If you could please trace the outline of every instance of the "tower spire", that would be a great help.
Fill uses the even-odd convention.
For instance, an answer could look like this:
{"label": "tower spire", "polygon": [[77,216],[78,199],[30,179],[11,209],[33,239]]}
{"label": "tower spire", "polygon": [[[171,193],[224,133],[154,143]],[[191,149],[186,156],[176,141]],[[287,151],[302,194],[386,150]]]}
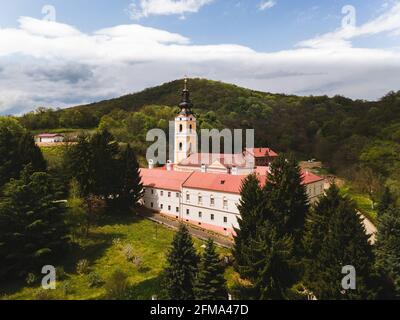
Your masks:
{"label": "tower spire", "polygon": [[193,114],[191,109],[193,106],[192,102],[190,100],[190,92],[189,92],[187,84],[188,84],[188,80],[187,76],[185,76],[184,81],[184,88],[182,92],[182,97],[181,102],[179,105],[179,106],[181,110],[180,114],[183,115],[191,115]]}

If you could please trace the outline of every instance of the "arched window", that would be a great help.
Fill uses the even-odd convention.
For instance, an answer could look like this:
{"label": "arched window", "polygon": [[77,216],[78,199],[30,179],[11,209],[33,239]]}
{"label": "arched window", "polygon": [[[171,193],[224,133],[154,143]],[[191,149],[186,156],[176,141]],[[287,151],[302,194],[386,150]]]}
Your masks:
{"label": "arched window", "polygon": [[179,126],[179,132],[182,132],[183,130],[183,126],[181,123]]}
{"label": "arched window", "polygon": [[182,151],[183,147],[182,141],[180,144],[179,142],[179,150]]}
{"label": "arched window", "polygon": [[189,127],[190,132],[191,134],[192,130],[193,127],[191,123]]}

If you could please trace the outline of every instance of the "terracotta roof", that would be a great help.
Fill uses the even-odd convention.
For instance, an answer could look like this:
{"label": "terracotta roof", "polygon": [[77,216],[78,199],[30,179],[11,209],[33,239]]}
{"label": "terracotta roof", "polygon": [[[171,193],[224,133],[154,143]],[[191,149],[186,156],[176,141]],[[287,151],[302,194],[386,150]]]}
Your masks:
{"label": "terracotta roof", "polygon": [[45,133],[37,135],[37,137],[44,138],[60,137],[63,137],[63,135],[59,134],[54,134]]}
{"label": "terracotta roof", "polygon": [[194,153],[187,158],[180,162],[179,165],[186,166],[191,166],[198,167],[204,164],[207,166],[213,165],[212,164],[217,161],[227,168],[234,166],[238,166],[242,167],[245,166],[246,160],[243,154],[227,154],[205,153]]}
{"label": "terracotta roof", "polygon": [[247,176],[241,175],[219,174],[212,173],[208,173],[194,172],[187,180],[183,185],[183,187],[197,189],[215,191],[225,192],[230,193],[240,193],[240,189],[242,182]]}
{"label": "terracotta roof", "polygon": [[269,148],[246,148],[245,150],[256,157],[266,157],[264,156],[273,157],[277,157],[278,155],[276,152]]}
{"label": "terracotta roof", "polygon": [[[239,194],[242,182],[247,176],[245,175],[218,174],[212,173],[208,173],[194,172],[186,181],[182,186],[188,188],[205,190],[225,192]],[[308,184],[324,180],[324,179],[314,174],[307,172],[303,171],[303,183]],[[258,167],[259,171],[264,173],[257,176],[262,186],[266,183],[266,171],[263,170],[268,168],[266,167]]]}
{"label": "terracotta roof", "polygon": [[183,183],[188,179],[192,172],[183,172],[162,170],[150,169],[141,169],[142,182],[145,187],[149,187],[174,191],[180,191]]}

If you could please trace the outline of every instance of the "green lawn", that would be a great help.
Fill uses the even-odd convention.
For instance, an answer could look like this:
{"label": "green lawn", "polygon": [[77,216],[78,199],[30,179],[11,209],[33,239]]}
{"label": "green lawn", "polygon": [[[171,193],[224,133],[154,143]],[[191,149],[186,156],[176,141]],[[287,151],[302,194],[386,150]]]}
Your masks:
{"label": "green lawn", "polygon": [[[78,275],[75,270],[76,263],[81,259],[87,259],[90,263],[90,272],[97,272],[103,280],[107,279],[114,270],[118,269],[123,271],[129,276],[130,291],[130,299],[151,299],[152,295],[160,293],[160,274],[165,263],[166,253],[174,236],[174,231],[145,219],[133,215],[129,217],[108,218],[101,226],[93,228],[88,239],[82,241],[79,246],[67,253],[62,265],[65,271],[65,275],[62,280],[57,280],[57,290],[49,290],[52,299],[105,299],[105,290],[102,284],[96,288],[89,288],[88,274]],[[6,290],[7,295],[2,298],[11,299],[35,299],[41,291],[38,287],[17,286],[14,284]],[[123,249],[128,243],[133,247],[135,256],[139,256],[143,262],[140,267],[128,261],[123,253]],[[231,268],[227,268],[226,275],[229,284],[233,281],[234,273]],[[194,238],[196,248],[200,253],[203,242]],[[218,247],[218,251],[221,255],[229,255],[229,250]]]}
{"label": "green lawn", "polygon": [[66,147],[65,145],[55,145],[57,146],[52,146],[42,147],[40,148],[42,152],[43,156],[47,162],[49,167],[52,168],[59,166],[61,164]]}
{"label": "green lawn", "polygon": [[375,209],[374,211],[371,206],[371,200],[366,195],[355,192],[350,186],[346,185],[345,186],[341,188],[341,192],[350,196],[355,202],[359,211],[365,215],[373,224],[376,224],[377,217],[377,213]]}

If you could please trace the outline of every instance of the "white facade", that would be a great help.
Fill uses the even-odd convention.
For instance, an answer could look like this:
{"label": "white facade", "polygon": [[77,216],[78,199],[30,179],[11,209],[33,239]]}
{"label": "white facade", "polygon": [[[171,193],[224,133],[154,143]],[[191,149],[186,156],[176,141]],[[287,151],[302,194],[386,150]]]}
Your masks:
{"label": "white facade", "polygon": [[240,199],[240,195],[236,194],[214,191],[202,190],[183,187],[182,192],[182,220],[219,232],[223,233],[227,235],[232,233],[234,227],[237,228],[238,224],[239,211],[237,207]]}
{"label": "white facade", "polygon": [[167,214],[173,217],[179,218],[181,210],[181,202],[180,200],[181,196],[181,192],[177,191],[147,187],[146,186],[145,193],[143,198],[144,206],[152,210]]}
{"label": "white facade", "polygon": [[322,181],[319,181],[312,183],[306,185],[307,194],[309,198],[310,203],[313,204],[324,194],[325,190],[325,184],[324,180],[320,180]]}

